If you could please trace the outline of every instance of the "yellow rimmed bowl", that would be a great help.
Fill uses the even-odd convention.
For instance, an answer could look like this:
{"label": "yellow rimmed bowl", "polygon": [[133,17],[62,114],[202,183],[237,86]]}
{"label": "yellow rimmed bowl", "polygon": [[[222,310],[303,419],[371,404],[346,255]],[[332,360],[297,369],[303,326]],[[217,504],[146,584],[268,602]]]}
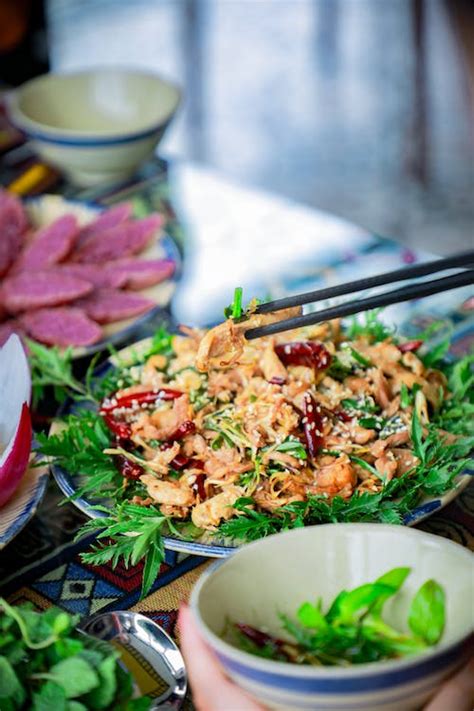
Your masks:
{"label": "yellow rimmed bowl", "polygon": [[[227,672],[236,683],[269,708],[290,711],[304,710],[327,711],[409,711],[421,708],[447,678],[465,662],[473,652],[474,559],[470,551],[444,538],[399,526],[375,524],[329,524],[293,530],[247,545],[222,563],[217,563],[201,577],[192,593],[191,605],[201,632]],[[392,568],[404,566],[412,569],[400,593],[386,604],[385,619],[401,630],[405,630],[409,604],[415,592],[426,579],[435,578],[446,592],[446,627],[440,643],[417,655],[397,660],[341,667],[311,667],[280,662],[254,656],[235,647],[221,637],[229,619],[265,629],[279,637],[283,636],[277,612],[293,616],[304,601],[322,597],[324,610],[340,591],[372,581]]]}

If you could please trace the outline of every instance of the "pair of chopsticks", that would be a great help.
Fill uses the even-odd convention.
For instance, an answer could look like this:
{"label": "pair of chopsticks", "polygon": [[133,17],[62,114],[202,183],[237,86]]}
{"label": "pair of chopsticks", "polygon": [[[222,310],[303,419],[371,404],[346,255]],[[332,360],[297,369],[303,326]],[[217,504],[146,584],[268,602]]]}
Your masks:
{"label": "pair of chopsticks", "polygon": [[423,297],[464,286],[474,284],[474,269],[467,269],[474,266],[474,251],[471,250],[445,258],[346,283],[280,299],[260,304],[254,312],[261,314],[273,312],[288,308],[312,303],[347,294],[355,293],[374,287],[425,276],[455,268],[464,268],[461,272],[437,279],[412,284],[384,293],[346,302],[336,306],[283,320],[246,331],[244,336],[249,340],[282,332],[361,312]]}

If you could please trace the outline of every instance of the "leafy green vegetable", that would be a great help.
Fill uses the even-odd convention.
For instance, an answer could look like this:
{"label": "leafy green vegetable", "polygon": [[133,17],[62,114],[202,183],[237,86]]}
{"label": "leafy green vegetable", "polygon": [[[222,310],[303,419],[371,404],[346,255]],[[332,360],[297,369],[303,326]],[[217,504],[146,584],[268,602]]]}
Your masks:
{"label": "leafy green vegetable", "polygon": [[294,438],[288,437],[283,442],[279,444],[275,447],[275,451],[284,452],[293,455],[299,459],[306,460],[307,458],[307,452],[305,448],[300,441]]}
{"label": "leafy green vegetable", "polygon": [[349,345],[348,349],[353,359],[359,364],[365,367],[365,368],[370,367],[373,365],[371,361],[355,349]]}
{"label": "leafy green vegetable", "polygon": [[231,318],[235,320],[241,318],[243,314],[242,303],[243,290],[242,287],[236,287],[234,291],[234,297],[233,301],[229,306],[224,309],[224,316],[227,318]]}
{"label": "leafy green vegetable", "polygon": [[150,347],[142,359],[145,360],[152,355],[159,354],[168,357],[172,356],[173,352],[172,344],[173,336],[163,324],[158,329],[153,336]]}
{"label": "leafy green vegetable", "polygon": [[144,697],[132,701],[133,687],[130,673],[118,665],[120,655],[116,649],[103,642],[76,631],[78,616],[68,614],[58,608],[52,607],[43,612],[36,612],[30,603],[13,607],[0,597],[0,709],[15,711],[28,708],[34,711],[126,711],[130,709],[150,709],[151,699]]}
{"label": "leafy green vegetable", "polygon": [[346,410],[353,410],[357,412],[362,412],[370,414],[375,414],[380,411],[380,406],[374,401],[372,397],[368,396],[356,398],[346,398],[341,400],[342,407]]}
{"label": "leafy green vegetable", "polygon": [[450,348],[451,344],[451,339],[448,337],[437,344],[432,346],[425,355],[421,355],[421,359],[425,366],[425,367],[430,368],[437,367],[439,363],[443,361]]}
{"label": "leafy green vegetable", "polygon": [[433,645],[437,643],[441,637],[444,629],[445,621],[445,595],[443,590],[437,582],[431,579],[425,582],[418,591],[411,604],[408,621],[411,630],[422,639],[428,645]]}
{"label": "leafy green vegetable", "polygon": [[372,342],[380,342],[393,335],[393,330],[385,324],[379,317],[382,309],[375,309],[365,312],[358,317],[356,316],[352,317],[350,324],[346,331],[347,337],[352,340],[361,337],[365,337]]}
{"label": "leafy green vegetable", "polygon": [[368,429],[382,430],[386,422],[383,418],[377,417],[363,417],[358,420],[358,424],[362,427]]}
{"label": "leafy green vegetable", "polygon": [[101,416],[96,411],[84,409],[73,415],[66,417],[64,421],[66,426],[56,434],[48,436],[42,433],[37,434],[38,448],[42,455],[53,458],[55,465],[69,471],[83,473],[83,482],[72,498],[76,498],[88,493],[95,494],[99,489],[103,497],[119,488],[123,480],[111,457],[104,454],[104,450],[111,446],[111,436]]}
{"label": "leafy green vegetable", "polygon": [[33,707],[34,711],[56,711],[65,711],[71,707],[67,705],[67,699],[65,691],[61,686],[53,681],[47,681],[41,688],[40,693],[33,693]]}
{"label": "leafy green vegetable", "polygon": [[[43,678],[48,678],[63,688],[67,698],[75,698],[83,695],[95,688],[99,686],[100,681],[98,675],[90,664],[85,660],[79,657],[71,657],[62,660],[50,668]],[[39,674],[34,678],[39,678]]]}
{"label": "leafy green vegetable", "polygon": [[293,639],[289,641],[283,641],[247,624],[231,624],[225,635],[246,651],[275,660],[314,665],[344,665],[380,661],[415,654],[438,642],[443,631],[445,602],[442,587],[433,580],[427,581],[417,592],[412,602],[409,613],[409,624],[414,636],[400,632],[383,620],[381,613],[387,600],[398,593],[410,572],[410,568],[396,568],[387,572],[372,583],[367,583],[348,591],[343,590],[337,595],[324,614],[321,598],[315,605],[306,601],[300,606],[294,619],[284,614],[279,615],[283,627]]}
{"label": "leafy green vegetable", "polygon": [[[145,563],[142,584],[142,596],[147,593],[156,579],[161,564],[164,560],[164,551],[161,532],[165,525],[170,523],[169,517],[164,516],[155,506],[145,507],[123,501],[110,516],[88,521],[79,532],[78,537],[88,533],[100,531],[97,536],[98,544],[92,547],[91,551],[80,555],[85,562],[94,565],[102,565],[112,560],[114,567],[122,558],[125,566],[136,565],[138,561],[144,559]],[[108,508],[98,507],[102,512],[107,512]]]}
{"label": "leafy green vegetable", "polygon": [[[73,348],[62,350],[56,347],[48,347],[26,338],[32,383],[32,400],[34,408],[43,397],[47,387],[52,387],[55,398],[58,402],[63,402],[67,397],[72,395],[81,399],[91,399],[86,388],[73,374]],[[94,359],[93,368],[97,360]]]}

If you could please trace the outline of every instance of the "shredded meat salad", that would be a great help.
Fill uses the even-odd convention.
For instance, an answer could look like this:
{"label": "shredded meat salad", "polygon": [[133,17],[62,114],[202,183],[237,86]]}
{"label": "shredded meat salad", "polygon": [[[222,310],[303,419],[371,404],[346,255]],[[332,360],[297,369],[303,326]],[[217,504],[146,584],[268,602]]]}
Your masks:
{"label": "shredded meat salad", "polygon": [[[223,522],[241,514],[233,505],[246,496],[255,511],[269,512],[316,495],[347,500],[357,492],[376,492],[420,463],[413,450],[410,434],[414,409],[423,429],[439,406],[448,384],[442,371],[425,366],[416,353],[423,341],[397,343],[391,335],[376,343],[363,334],[349,340],[338,320],[252,341],[244,340],[245,329],[294,315],[294,310],[266,316],[252,315],[240,324],[229,319],[209,332],[188,328],[171,339],[172,353],[154,354],[129,370],[134,382],[101,401],[100,413],[114,437],[114,445],[105,451],[114,456],[128,486],[134,480],[132,503],[145,507],[156,504],[164,515],[177,519],[189,519],[200,529],[214,530]],[[448,435],[447,443],[456,436]]]}

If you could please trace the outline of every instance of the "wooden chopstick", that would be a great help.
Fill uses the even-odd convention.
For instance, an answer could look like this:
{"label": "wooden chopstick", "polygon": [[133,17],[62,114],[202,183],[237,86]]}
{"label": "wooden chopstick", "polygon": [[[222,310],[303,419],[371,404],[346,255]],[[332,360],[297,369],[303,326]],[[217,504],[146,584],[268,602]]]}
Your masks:
{"label": "wooden chopstick", "polygon": [[405,286],[399,289],[358,300],[352,301],[311,313],[280,321],[260,327],[251,329],[245,332],[245,337],[249,340],[315,324],[332,319],[346,316],[368,310],[427,296],[466,285],[474,284],[474,270],[468,270],[446,277]]}
{"label": "wooden chopstick", "polygon": [[257,308],[255,313],[268,313],[295,306],[321,301],[333,297],[365,290],[374,287],[427,275],[452,268],[474,266],[474,250],[456,254],[449,257],[430,262],[403,268],[371,277],[364,278],[354,281],[301,294],[287,297],[261,304]]}

